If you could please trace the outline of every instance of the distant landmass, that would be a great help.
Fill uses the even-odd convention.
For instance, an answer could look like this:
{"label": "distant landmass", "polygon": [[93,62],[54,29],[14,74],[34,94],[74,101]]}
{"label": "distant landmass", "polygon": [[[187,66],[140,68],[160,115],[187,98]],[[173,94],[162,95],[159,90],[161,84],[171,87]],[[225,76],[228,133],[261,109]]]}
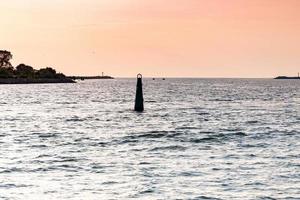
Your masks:
{"label": "distant landmass", "polygon": [[293,77],[283,76],[279,76],[274,79],[300,79],[299,75],[298,77]]}
{"label": "distant landmass", "polygon": [[48,78],[50,79],[43,78],[39,79],[33,78],[35,79],[27,78],[0,78],[0,84],[42,84],[59,83],[76,83],[75,81],[71,79],[59,78],[60,79],[54,78]]}
{"label": "distant landmass", "polygon": [[12,56],[11,52],[4,50],[0,50],[0,84],[18,84],[41,83],[75,83],[75,81],[67,77],[63,74],[61,73],[57,73],[56,70],[50,67],[42,68],[38,70],[37,70],[30,66],[25,64],[20,64],[14,68],[10,62],[11,58],[12,60]]}
{"label": "distant landmass", "polygon": [[67,77],[73,80],[78,80],[93,79],[114,79],[113,77],[109,76],[69,76]]}

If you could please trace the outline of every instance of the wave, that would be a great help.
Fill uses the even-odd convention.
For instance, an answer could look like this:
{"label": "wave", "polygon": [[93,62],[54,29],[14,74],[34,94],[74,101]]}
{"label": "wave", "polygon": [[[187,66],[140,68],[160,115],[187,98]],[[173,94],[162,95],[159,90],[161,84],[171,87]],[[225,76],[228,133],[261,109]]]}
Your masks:
{"label": "wave", "polygon": [[208,137],[198,138],[194,138],[189,141],[189,142],[196,143],[214,142],[221,142],[225,141],[229,139],[234,139],[238,137],[242,137],[247,136],[247,134],[243,132],[234,132],[230,133],[225,133],[213,134],[206,136]]}
{"label": "wave", "polygon": [[213,197],[203,196],[199,196],[191,199],[196,200],[221,200],[223,199]]}
{"label": "wave", "polygon": [[177,145],[172,145],[170,146],[166,146],[156,147],[150,150],[151,151],[161,151],[172,150],[183,151],[187,149],[186,147]]}

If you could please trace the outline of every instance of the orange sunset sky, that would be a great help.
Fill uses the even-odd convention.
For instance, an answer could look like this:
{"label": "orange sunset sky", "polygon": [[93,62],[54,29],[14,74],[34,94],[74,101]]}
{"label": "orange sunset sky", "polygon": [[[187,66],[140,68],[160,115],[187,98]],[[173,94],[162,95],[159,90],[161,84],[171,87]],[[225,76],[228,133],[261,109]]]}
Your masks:
{"label": "orange sunset sky", "polygon": [[118,77],[134,77],[139,71],[146,76],[181,77],[271,77],[279,75],[296,75],[300,68],[300,0],[50,0],[11,0],[7,1],[1,0],[0,5],[0,49],[10,50],[14,56],[12,64],[26,63],[36,68],[51,66],[68,75],[98,75],[103,71],[107,74]]}

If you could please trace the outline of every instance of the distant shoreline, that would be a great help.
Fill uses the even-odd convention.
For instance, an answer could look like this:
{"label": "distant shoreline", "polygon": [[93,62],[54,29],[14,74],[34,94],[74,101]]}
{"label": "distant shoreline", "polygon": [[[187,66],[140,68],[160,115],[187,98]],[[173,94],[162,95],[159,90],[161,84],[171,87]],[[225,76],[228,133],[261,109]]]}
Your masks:
{"label": "distant shoreline", "polygon": [[63,78],[59,79],[51,78],[33,79],[23,78],[0,78],[0,84],[41,84],[58,83],[76,83],[75,81],[69,78]]}
{"label": "distant shoreline", "polygon": [[291,77],[283,76],[279,76],[274,79],[284,79],[282,80],[287,79],[300,79],[299,75],[298,77]]}
{"label": "distant shoreline", "polygon": [[78,80],[93,79],[114,79],[113,77],[109,76],[67,76],[67,78],[74,80]]}
{"label": "distant shoreline", "polygon": [[[17,84],[46,84],[65,83],[77,83],[76,79],[77,80],[96,80],[115,79],[114,77],[106,76],[68,76],[64,78],[0,78],[0,85]],[[272,78],[198,78],[192,77],[194,78],[188,77],[183,77],[179,78],[171,77],[165,78],[168,79],[264,79],[285,80],[300,80],[300,77],[296,77],[278,76],[280,77]],[[134,77],[121,77],[117,79],[134,79]],[[164,80],[161,78],[155,78],[155,79],[148,77],[145,78],[147,79],[160,80]]]}
{"label": "distant shoreline", "polygon": [[76,83],[76,80],[83,80],[88,79],[86,80],[97,79],[114,79],[113,77],[109,76],[66,76],[68,77],[56,78],[19,78],[13,77],[15,78],[0,78],[0,85],[11,84],[46,84],[65,83]]}

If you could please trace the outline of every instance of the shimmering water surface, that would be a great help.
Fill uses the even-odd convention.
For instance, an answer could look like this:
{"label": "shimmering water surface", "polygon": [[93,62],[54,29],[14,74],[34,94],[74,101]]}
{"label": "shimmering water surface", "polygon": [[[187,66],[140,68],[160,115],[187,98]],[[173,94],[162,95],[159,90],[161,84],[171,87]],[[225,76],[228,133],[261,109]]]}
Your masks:
{"label": "shimmering water surface", "polygon": [[136,113],[132,111],[135,93],[136,79],[117,79],[113,80],[85,81],[74,84],[32,85],[0,85],[0,148],[0,199],[300,199],[300,82],[296,80],[238,79],[173,79],[161,80],[144,79],[145,113]]}

